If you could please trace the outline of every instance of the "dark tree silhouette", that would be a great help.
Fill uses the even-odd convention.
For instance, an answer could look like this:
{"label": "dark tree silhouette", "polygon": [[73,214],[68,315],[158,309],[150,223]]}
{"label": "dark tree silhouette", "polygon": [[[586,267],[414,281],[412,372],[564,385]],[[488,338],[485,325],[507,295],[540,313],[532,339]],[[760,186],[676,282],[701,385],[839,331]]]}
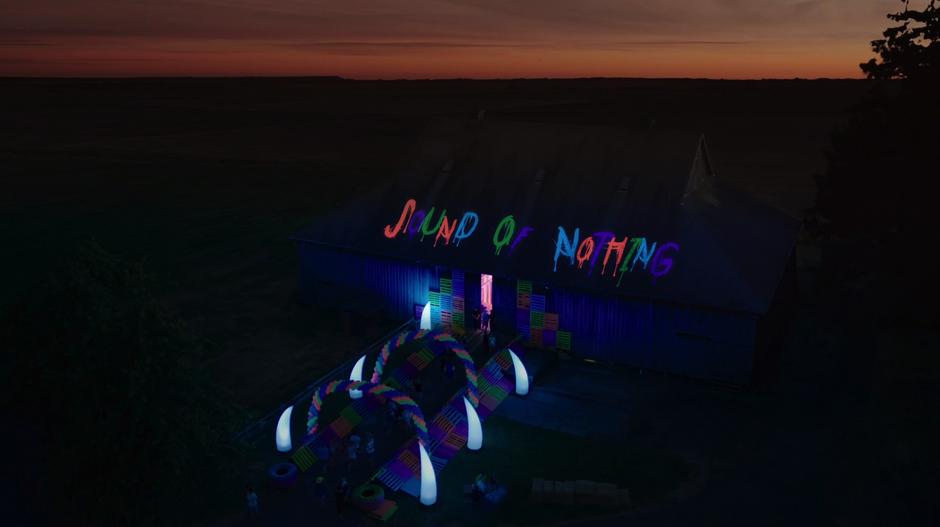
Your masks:
{"label": "dark tree silhouette", "polygon": [[236,451],[230,439],[232,415],[203,367],[211,349],[154,299],[155,283],[140,265],[109,255],[94,243],[83,246],[61,266],[44,287],[34,289],[30,297],[0,312],[0,340],[5,347],[0,376],[6,394],[0,405],[4,415],[5,434],[19,433],[22,437],[4,463],[22,496],[17,497],[33,504],[24,512],[40,524],[109,525],[181,524],[178,515],[197,510],[229,463],[226,457]]}
{"label": "dark tree silhouette", "polygon": [[[929,0],[922,10],[914,10],[905,2],[903,11],[887,16],[900,24],[885,30],[883,39],[872,41],[872,48],[878,57],[859,66],[873,83],[871,93],[858,105],[851,109],[847,122],[833,133],[826,172],[817,176],[817,201],[807,222],[821,236],[846,248],[841,264],[849,261],[852,273],[865,275],[864,282],[883,290],[936,286],[936,249],[925,245],[936,236],[937,214],[933,189],[940,174],[940,12],[934,0]],[[836,272],[846,275],[844,266]]]}
{"label": "dark tree silhouette", "polygon": [[929,0],[923,11],[910,10],[908,0],[904,0],[905,9],[901,12],[887,15],[889,19],[901,24],[887,29],[883,33],[884,38],[872,41],[872,49],[882,60],[872,59],[859,65],[869,79],[907,79],[919,81],[937,81],[940,59],[940,12],[934,0]]}

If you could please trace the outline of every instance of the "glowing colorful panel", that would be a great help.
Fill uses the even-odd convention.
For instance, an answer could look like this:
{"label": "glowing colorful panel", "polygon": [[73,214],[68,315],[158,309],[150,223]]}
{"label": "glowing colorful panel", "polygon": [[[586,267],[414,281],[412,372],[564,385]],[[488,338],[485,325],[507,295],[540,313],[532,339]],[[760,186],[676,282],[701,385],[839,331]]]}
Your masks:
{"label": "glowing colorful panel", "polygon": [[[314,394],[312,403],[308,412],[307,421],[307,436],[314,436],[318,428],[318,419],[323,399],[328,395],[339,393],[346,393],[352,390],[359,390],[370,396],[381,396],[394,401],[403,409],[405,418],[412,423],[416,431],[417,438],[420,444],[428,444],[429,440],[426,423],[423,415],[415,402],[406,395],[390,387],[380,384],[357,381],[333,381],[319,387]],[[334,425],[338,423],[347,427],[351,425],[346,419],[338,419]]]}
{"label": "glowing colorful panel", "polygon": [[435,357],[448,352],[454,353],[461,363],[465,371],[468,382],[467,387],[467,397],[475,406],[479,401],[479,392],[477,384],[477,374],[475,364],[472,358],[461,343],[452,335],[444,331],[425,331],[406,331],[391,339],[383,345],[376,361],[371,382],[378,383],[382,376],[384,368],[392,352],[407,343],[416,340],[427,339],[432,342],[430,348]]}

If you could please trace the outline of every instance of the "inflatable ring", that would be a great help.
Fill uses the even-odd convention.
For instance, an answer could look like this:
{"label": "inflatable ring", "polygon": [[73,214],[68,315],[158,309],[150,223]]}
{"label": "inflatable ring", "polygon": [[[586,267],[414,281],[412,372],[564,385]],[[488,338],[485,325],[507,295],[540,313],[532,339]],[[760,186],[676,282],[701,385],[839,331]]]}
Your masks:
{"label": "inflatable ring", "polygon": [[360,507],[366,510],[374,510],[381,506],[384,501],[384,489],[378,485],[369,483],[361,486],[355,489],[352,494],[353,501]]}
{"label": "inflatable ring", "polygon": [[269,470],[269,475],[275,487],[282,489],[290,488],[296,484],[298,477],[298,469],[293,463],[284,462],[273,465]]}

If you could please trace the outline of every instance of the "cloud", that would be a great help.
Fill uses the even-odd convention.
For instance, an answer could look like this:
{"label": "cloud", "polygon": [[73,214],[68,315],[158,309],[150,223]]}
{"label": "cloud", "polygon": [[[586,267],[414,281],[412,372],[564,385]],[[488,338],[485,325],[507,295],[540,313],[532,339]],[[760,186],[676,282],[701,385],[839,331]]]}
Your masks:
{"label": "cloud", "polygon": [[620,53],[630,55],[646,52],[677,54],[683,52],[700,58],[708,49],[730,60],[742,53],[752,53],[818,55],[821,48],[853,47],[863,56],[868,41],[879,36],[886,23],[884,14],[900,9],[897,0],[374,0],[32,0],[0,3],[0,47],[7,55],[57,49],[86,50],[88,57],[110,46],[128,52],[186,54],[289,54],[311,60],[319,55],[386,58],[397,55],[419,65],[424,54],[438,61],[449,53],[473,60],[479,70],[485,57],[470,57],[476,51],[508,63],[512,54],[526,61],[541,52],[537,60],[551,61],[556,54]]}

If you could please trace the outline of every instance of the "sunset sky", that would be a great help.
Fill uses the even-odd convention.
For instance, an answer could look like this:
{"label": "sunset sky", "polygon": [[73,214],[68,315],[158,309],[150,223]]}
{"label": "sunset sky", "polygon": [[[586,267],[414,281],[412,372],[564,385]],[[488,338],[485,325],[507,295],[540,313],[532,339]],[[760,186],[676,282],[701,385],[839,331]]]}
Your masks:
{"label": "sunset sky", "polygon": [[278,75],[337,75],[354,78],[636,77],[775,78],[860,77],[858,64],[872,56],[868,44],[887,26],[886,13],[898,11],[904,4],[891,0],[0,0],[0,76]]}

